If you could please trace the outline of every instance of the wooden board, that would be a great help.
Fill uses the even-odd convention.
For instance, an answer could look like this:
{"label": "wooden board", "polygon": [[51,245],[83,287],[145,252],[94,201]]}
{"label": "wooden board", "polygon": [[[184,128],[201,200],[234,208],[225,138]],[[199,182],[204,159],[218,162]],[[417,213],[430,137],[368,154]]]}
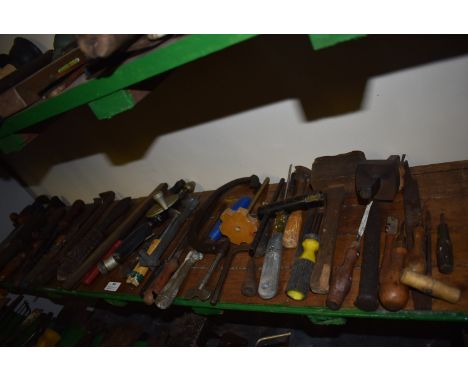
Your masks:
{"label": "wooden board", "polygon": [[[423,208],[428,209],[432,216],[432,245],[433,277],[460,288],[462,292],[460,300],[456,305],[433,299],[433,311],[445,311],[468,312],[468,295],[467,291],[468,281],[468,161],[456,162],[414,167],[412,172],[419,184]],[[246,304],[279,305],[294,307],[324,307],[326,296],[310,293],[304,301],[298,302],[290,300],[284,292],[291,269],[295,250],[284,250],[282,261],[279,294],[271,300],[264,300],[259,297],[244,297],[240,292],[248,257],[246,253],[239,253],[234,260],[228,275],[220,302]],[[345,199],[339,225],[334,261],[341,261],[346,248],[354,238],[364,209],[357,201],[354,195],[348,194]],[[454,272],[450,275],[442,275],[437,270],[435,254],[437,226],[441,211],[445,213],[454,247]],[[118,268],[108,275],[98,277],[92,286],[81,286],[78,290],[102,292],[109,281],[123,282],[117,293],[121,293],[138,295],[141,289],[125,284],[125,272]],[[188,289],[196,286],[214,258],[214,254],[206,254],[205,258],[193,268],[182,288],[179,296],[183,298]],[[402,195],[400,193],[393,202],[384,204],[382,210],[382,219],[385,220],[390,214],[402,219],[404,215]],[[354,270],[353,283],[351,290],[342,307],[352,308],[358,291],[360,262],[358,261]],[[241,187],[226,196],[226,202],[248,192]],[[256,261],[258,278],[260,275],[263,258],[257,258]],[[207,287],[214,288],[219,272],[217,271]],[[206,225],[205,232],[209,229],[216,219],[215,214]],[[268,192],[270,198],[276,186],[271,185]],[[413,304],[411,300],[405,310],[413,310]],[[200,194],[201,199],[205,200],[209,192]],[[382,247],[385,234],[382,230]],[[218,211],[222,210],[226,205],[219,206]],[[177,244],[173,243],[167,253]]]}

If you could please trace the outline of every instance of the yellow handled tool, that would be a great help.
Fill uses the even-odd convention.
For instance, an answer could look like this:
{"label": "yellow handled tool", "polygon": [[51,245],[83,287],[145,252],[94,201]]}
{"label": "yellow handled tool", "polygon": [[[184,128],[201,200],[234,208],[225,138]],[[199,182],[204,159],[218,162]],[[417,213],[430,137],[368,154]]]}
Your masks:
{"label": "yellow handled tool", "polygon": [[[306,298],[309,290],[310,275],[316,262],[316,258],[320,245],[318,234],[322,219],[323,214],[310,212],[304,225],[302,234],[303,238],[302,245],[303,249],[301,253],[299,245],[297,251],[290,278],[287,285],[286,294],[292,299],[298,301],[302,300]],[[304,234],[305,230],[309,230],[309,233]]]}

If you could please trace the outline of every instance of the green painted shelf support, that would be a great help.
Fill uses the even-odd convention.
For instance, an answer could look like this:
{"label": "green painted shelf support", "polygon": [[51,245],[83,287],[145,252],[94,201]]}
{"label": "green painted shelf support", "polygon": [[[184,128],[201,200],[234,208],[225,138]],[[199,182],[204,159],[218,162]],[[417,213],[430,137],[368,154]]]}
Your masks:
{"label": "green painted shelf support", "polygon": [[192,307],[192,311],[197,314],[207,316],[222,315],[224,312],[224,310],[215,308],[205,307]]}
{"label": "green painted shelf support", "polygon": [[113,117],[118,114],[131,109],[136,105],[136,103],[131,93],[128,90],[122,89],[99,99],[93,101],[88,104],[91,109],[95,115],[97,119],[101,120],[105,119],[109,119]]}
{"label": "green painted shelf support", "polygon": [[338,326],[347,324],[347,319],[343,317],[331,317],[323,316],[311,315],[307,315],[307,317],[311,323],[315,324],[316,325],[320,325],[329,326],[334,325]]}
{"label": "green painted shelf support", "polygon": [[367,35],[361,34],[325,34],[321,35],[308,35],[314,49],[318,50],[330,47],[340,43],[354,39],[361,38]]}

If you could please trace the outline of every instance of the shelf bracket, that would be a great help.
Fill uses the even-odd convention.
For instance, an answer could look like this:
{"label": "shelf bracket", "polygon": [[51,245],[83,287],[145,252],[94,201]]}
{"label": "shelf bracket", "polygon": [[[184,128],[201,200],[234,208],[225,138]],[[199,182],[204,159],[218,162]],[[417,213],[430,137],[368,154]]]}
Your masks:
{"label": "shelf bracket", "polygon": [[307,315],[307,317],[313,324],[320,325],[345,325],[347,321],[346,318],[342,317],[333,317],[323,316],[311,315]]}

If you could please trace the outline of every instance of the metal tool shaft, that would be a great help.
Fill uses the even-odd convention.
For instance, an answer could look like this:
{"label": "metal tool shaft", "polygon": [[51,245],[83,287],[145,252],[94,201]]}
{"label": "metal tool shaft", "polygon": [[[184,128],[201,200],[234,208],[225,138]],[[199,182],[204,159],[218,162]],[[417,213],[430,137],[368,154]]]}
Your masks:
{"label": "metal tool shaft", "polygon": [[179,291],[182,284],[186,278],[190,270],[195,263],[203,259],[203,254],[197,251],[191,250],[187,255],[183,263],[172,276],[169,281],[158,296],[155,301],[156,306],[161,309],[166,309],[170,306],[177,295]]}
{"label": "metal tool shaft", "polygon": [[212,276],[212,275],[216,269],[219,263],[224,256],[224,252],[219,252],[211,264],[209,268],[197,287],[192,289],[188,291],[185,297],[191,299],[197,297],[203,301],[208,300],[212,292],[205,288]]}

